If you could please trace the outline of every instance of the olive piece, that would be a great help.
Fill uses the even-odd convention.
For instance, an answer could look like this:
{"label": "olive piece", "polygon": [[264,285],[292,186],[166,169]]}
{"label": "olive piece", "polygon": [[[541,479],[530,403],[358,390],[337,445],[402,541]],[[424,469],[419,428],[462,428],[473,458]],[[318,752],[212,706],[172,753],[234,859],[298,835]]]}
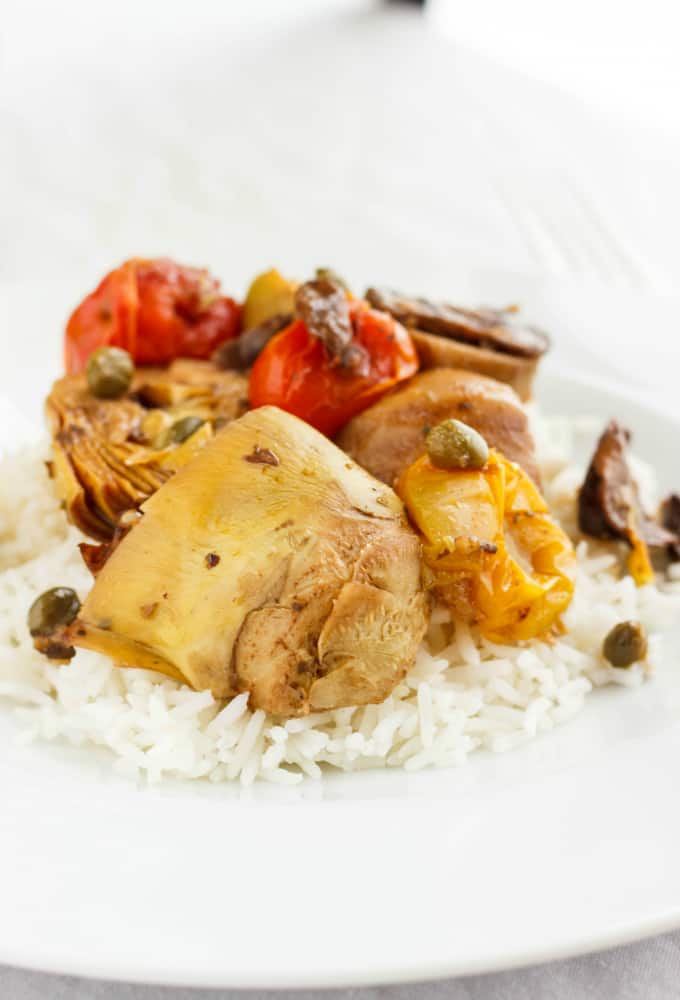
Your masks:
{"label": "olive piece", "polygon": [[119,398],[129,389],[134,373],[134,364],[128,352],[116,347],[100,347],[89,356],[86,368],[86,376],[90,391],[95,397],[110,399]]}
{"label": "olive piece", "polygon": [[155,443],[157,448],[162,449],[168,447],[172,444],[179,444],[185,441],[197,431],[205,422],[202,418],[194,415],[188,415],[178,420],[160,434]]}
{"label": "olive piece", "polygon": [[37,598],[30,607],[28,614],[28,625],[31,636],[49,636],[59,627],[71,624],[78,615],[81,605],[77,595],[73,589],[66,587],[55,587],[46,591]]}
{"label": "olive piece", "polygon": [[603,644],[602,651],[605,658],[613,667],[626,668],[643,659],[647,652],[647,637],[643,627],[638,621],[624,621],[614,626],[606,636]]}
{"label": "olive piece", "polygon": [[433,465],[442,469],[465,468],[482,468],[488,460],[489,448],[483,437],[469,425],[455,419],[447,419],[428,431],[425,440],[426,450]]}

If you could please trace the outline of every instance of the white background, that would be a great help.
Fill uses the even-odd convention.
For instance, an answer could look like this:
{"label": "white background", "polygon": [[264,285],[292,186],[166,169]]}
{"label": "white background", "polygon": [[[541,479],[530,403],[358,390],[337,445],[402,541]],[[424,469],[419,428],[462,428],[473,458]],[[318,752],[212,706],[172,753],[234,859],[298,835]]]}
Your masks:
{"label": "white background", "polygon": [[[46,379],[58,350],[61,318],[106,269],[128,256],[162,254],[216,269],[229,291],[240,294],[253,271],[275,264],[296,275],[329,262],[358,283],[388,281],[409,290],[505,300],[519,298],[556,334],[555,359],[616,374],[677,404],[680,256],[680,75],[673,5],[654,0],[644,4],[478,0],[474,3],[433,2],[426,18],[411,9],[362,2],[136,3],[123,0],[114,6],[97,3],[4,3],[0,25],[0,338],[4,358],[19,358],[20,378],[0,372],[0,389],[17,397],[24,379]],[[612,954],[538,970],[421,988],[419,997],[659,997],[671,995],[678,966],[678,938],[669,937]],[[159,991],[88,984],[6,970],[0,973],[0,995],[14,997],[155,997]],[[11,318],[21,308],[45,326],[43,358],[28,357],[12,339]],[[610,320],[612,302],[639,317],[639,336],[622,340]],[[349,992],[352,997],[414,996],[413,988]],[[546,318],[540,307],[547,299],[561,307]]]}

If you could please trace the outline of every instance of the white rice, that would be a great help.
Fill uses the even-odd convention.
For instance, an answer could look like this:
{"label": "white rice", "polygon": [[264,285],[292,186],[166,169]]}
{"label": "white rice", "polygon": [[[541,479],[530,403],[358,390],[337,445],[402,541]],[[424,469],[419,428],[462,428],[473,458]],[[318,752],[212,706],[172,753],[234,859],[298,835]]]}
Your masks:
{"label": "white rice", "polygon": [[[537,737],[579,714],[592,687],[613,683],[636,688],[663,658],[661,630],[677,618],[680,610],[680,568],[674,567],[667,583],[639,588],[619,572],[617,554],[596,543],[578,542],[579,566],[574,600],[565,617],[566,635],[551,643],[536,640],[518,645],[495,645],[463,625],[454,626],[445,608],[435,608],[429,633],[408,676],[383,704],[319,713],[287,721],[250,711],[245,693],[226,704],[148,671],[117,668],[101,655],[81,650],[68,666],[56,666],[34,651],[25,623],[27,610],[36,596],[51,585],[72,585],[83,598],[91,582],[76,547],[81,536],[67,524],[43,467],[44,448],[35,448],[0,462],[0,696],[11,704],[23,724],[22,739],[64,739],[75,745],[95,744],[110,749],[115,770],[155,782],[164,777],[203,778],[216,782],[235,779],[248,786],[257,778],[286,785],[321,776],[329,767],[344,770],[400,766],[408,770],[461,764],[474,749],[504,752]],[[571,462],[575,440],[585,436],[591,446],[599,427],[587,421],[545,420],[535,422],[547,496],[568,530],[575,530],[575,491],[582,479],[583,467]],[[611,669],[599,656],[603,637],[613,624],[625,618],[639,618],[651,633],[649,663],[626,670]],[[647,494],[654,488],[652,471],[638,463]]]}

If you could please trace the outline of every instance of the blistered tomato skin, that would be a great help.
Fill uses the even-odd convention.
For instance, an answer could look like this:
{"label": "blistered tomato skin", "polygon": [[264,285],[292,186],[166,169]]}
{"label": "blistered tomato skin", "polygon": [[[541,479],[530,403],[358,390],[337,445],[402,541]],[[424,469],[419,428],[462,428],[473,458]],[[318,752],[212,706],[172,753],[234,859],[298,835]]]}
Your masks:
{"label": "blistered tomato skin", "polygon": [[360,373],[344,370],[337,359],[332,359],[322,341],[310,334],[302,320],[297,320],[274,337],[260,354],[251,372],[250,385],[250,401],[252,406],[275,405],[298,416],[328,436],[332,436],[352,417],[363,410],[400,382],[413,376],[418,370],[418,357],[412,341],[405,328],[388,315],[369,308],[363,303],[356,300],[349,303],[354,343],[365,349],[369,358],[368,370]]}
{"label": "blistered tomato skin", "polygon": [[65,369],[70,375],[84,370],[89,357],[98,347],[115,346],[124,349],[134,358],[136,342],[136,324],[138,301],[134,263],[129,261],[107,275],[92,293],[85,298],[72,314],[67,324],[64,348]]}
{"label": "blistered tomato skin", "polygon": [[164,258],[149,260],[136,258],[126,262],[106,276],[99,285],[75,310],[68,321],[65,340],[65,366],[68,373],[82,372],[91,353],[99,347],[116,346],[126,350],[137,364],[165,364],[177,357],[208,358],[219,344],[238,335],[240,328],[240,306],[232,299],[221,295],[218,281],[205,270],[183,266]]}

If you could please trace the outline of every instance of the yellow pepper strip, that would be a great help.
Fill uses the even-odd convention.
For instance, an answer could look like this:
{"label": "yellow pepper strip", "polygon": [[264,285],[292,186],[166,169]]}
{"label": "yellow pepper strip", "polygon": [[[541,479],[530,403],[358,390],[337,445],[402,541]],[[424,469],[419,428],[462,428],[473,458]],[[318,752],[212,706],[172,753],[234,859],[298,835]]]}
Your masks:
{"label": "yellow pepper strip", "polygon": [[654,582],[655,574],[651,561],[648,547],[643,538],[639,535],[635,525],[635,517],[631,509],[627,537],[627,539],[631,547],[627,562],[628,571],[633,578],[637,586],[642,586]]}
{"label": "yellow pepper strip", "polygon": [[492,450],[484,469],[439,469],[425,455],[404,471],[396,488],[415,524],[424,536],[424,559],[433,575],[435,592],[451,609],[454,616],[478,625],[486,638],[501,642],[524,640],[548,634],[570,602],[573,594],[576,556],[569,538],[550,515],[548,507],[532,480],[514,463]]}

